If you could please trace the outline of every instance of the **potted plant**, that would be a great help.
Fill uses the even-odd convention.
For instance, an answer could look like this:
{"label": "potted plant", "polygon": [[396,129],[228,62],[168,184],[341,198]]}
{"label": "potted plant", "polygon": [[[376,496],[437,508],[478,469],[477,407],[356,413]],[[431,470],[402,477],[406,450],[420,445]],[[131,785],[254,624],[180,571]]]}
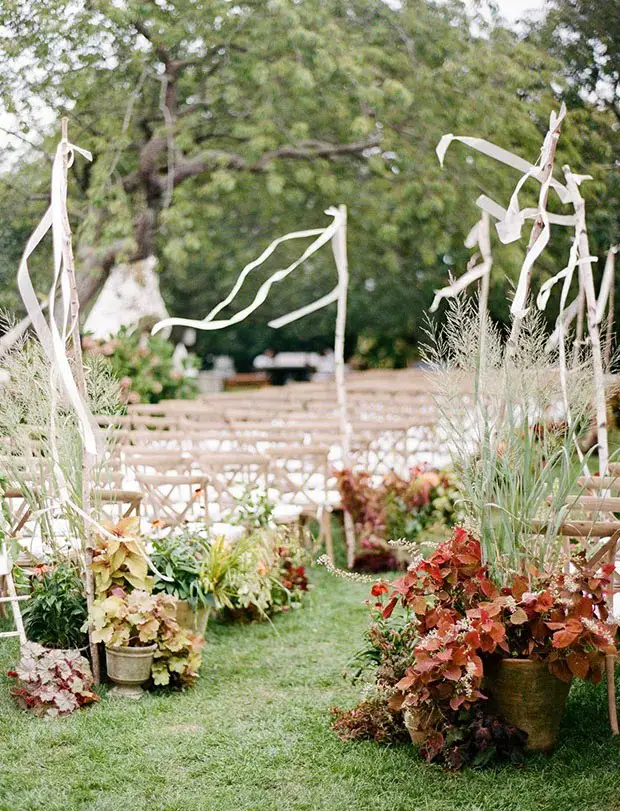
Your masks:
{"label": "potted plant", "polygon": [[126,594],[120,587],[115,587],[110,595],[96,602],[91,613],[91,619],[94,641],[105,643],[108,678],[115,683],[114,694],[138,699],[142,694],[142,685],[149,680],[157,644],[160,618],[160,607],[153,596],[144,591],[136,590]]}
{"label": "potted plant", "polygon": [[[475,305],[456,302],[448,313],[444,331],[431,342],[430,357],[439,383],[436,397],[439,425],[452,458],[467,524],[425,558],[413,561],[405,575],[391,584],[380,581],[372,585],[374,634],[388,646],[390,638],[383,624],[394,621],[394,611],[403,612],[398,619],[416,638],[405,652],[406,667],[386,677],[380,656],[377,692],[384,707],[402,714],[402,720],[427,760],[441,760],[451,767],[487,758],[491,739],[513,741],[504,754],[514,760],[524,743],[531,751],[547,751],[554,746],[572,678],[601,681],[606,656],[615,654],[616,627],[608,615],[608,599],[613,566],[589,565],[586,549],[574,542],[567,548],[558,533],[582,468],[578,455],[578,439],[588,423],[592,389],[588,356],[572,356],[565,376],[559,376],[557,353],[547,352],[545,332],[537,315],[528,314],[515,346],[508,349],[499,330],[486,323],[481,337],[481,320]],[[484,752],[477,745],[486,740]]]}
{"label": "potted plant", "polygon": [[152,559],[157,570],[169,579],[165,580],[156,574],[154,578],[153,592],[171,594],[178,599],[176,618],[180,625],[204,637],[210,612],[215,606],[215,599],[212,593],[205,589],[201,575],[201,571],[208,553],[210,538],[208,531],[203,525],[188,525],[179,532],[153,539],[152,544],[153,550]]}
{"label": "potted plant", "polygon": [[378,481],[367,471],[353,471],[346,469],[336,473],[342,503],[353,519],[360,548],[354,562],[354,569],[358,571],[375,572],[402,569],[406,564],[406,555],[389,543],[393,539],[403,539],[411,543],[419,543],[421,534],[431,525],[447,526],[453,524],[456,494],[453,475],[447,471],[437,471],[423,466],[412,468],[407,476],[402,476],[392,471]]}
{"label": "potted plant", "polygon": [[67,560],[54,563],[35,566],[30,577],[30,594],[22,609],[22,616],[27,637],[30,641],[51,649],[75,649],[84,650],[87,646],[87,637],[84,631],[84,625],[87,619],[87,608],[82,577],[74,564]]}
{"label": "potted plant", "polygon": [[148,564],[137,536],[137,521],[126,519],[107,529],[113,537],[101,538],[94,552],[92,566],[95,573],[96,600],[89,618],[95,641],[105,643],[109,678],[116,683],[115,693],[137,697],[142,695],[141,686],[152,676],[153,683],[158,686],[168,685],[189,686],[197,680],[201,657],[202,638],[190,632],[176,621],[178,602],[174,596],[166,594],[152,594],[153,578],[148,575]]}

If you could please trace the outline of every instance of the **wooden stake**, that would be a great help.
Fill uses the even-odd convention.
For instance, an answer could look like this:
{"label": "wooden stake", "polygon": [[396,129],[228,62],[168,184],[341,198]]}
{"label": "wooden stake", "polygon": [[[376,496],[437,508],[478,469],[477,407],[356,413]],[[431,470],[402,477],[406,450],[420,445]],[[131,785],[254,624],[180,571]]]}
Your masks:
{"label": "wooden stake", "polygon": [[[347,244],[347,211],[346,206],[340,205],[339,210],[343,217],[343,222],[332,238],[332,248],[338,271],[339,290],[338,294],[334,352],[335,358],[335,378],[339,416],[339,426],[342,451],[342,465],[346,470],[350,461],[350,438],[351,428],[348,417],[344,354],[348,285],[349,276],[348,271]],[[344,510],[344,521],[347,552],[347,566],[352,569],[355,557],[355,533],[353,520],[348,511]]]}
{"label": "wooden stake", "polygon": [[[72,326],[71,335],[71,348],[75,368],[74,373],[79,393],[86,404],[87,398],[81,343],[79,316],[79,300],[76,281],[71,231],[67,213],[67,208],[64,204],[63,211],[65,218],[65,243],[63,247],[63,261],[69,282],[70,290],[70,314]],[[93,556],[92,533],[86,521],[83,521],[85,546],[85,589],[89,617],[94,603],[94,577],[90,566]],[[81,486],[82,510],[88,515],[91,510],[92,461],[82,442]],[[99,685],[101,677],[98,645],[92,640],[92,632],[89,628],[89,647],[91,655],[94,682]],[[68,175],[68,118],[61,118],[61,134],[63,150],[63,170],[66,179]]]}
{"label": "wooden stake", "polygon": [[604,350],[605,370],[609,373],[610,367],[614,329],[614,310],[615,288],[615,259],[617,246],[612,246],[609,250],[607,258],[611,271],[612,279],[608,297],[608,313],[606,327],[605,345]]}
{"label": "wooden stake", "polygon": [[[552,133],[552,138],[546,162],[542,168],[542,174],[540,178],[541,187],[538,204],[538,213],[531,231],[527,252],[531,250],[543,231],[544,223],[541,213],[546,210],[550,186],[548,182],[552,176],[558,140],[560,135],[562,120],[560,116]],[[523,319],[520,315],[515,315],[513,319],[510,336],[507,345],[508,358],[513,357],[516,351],[518,338],[521,330]],[[531,268],[527,278],[526,301],[530,285],[531,273]]]}

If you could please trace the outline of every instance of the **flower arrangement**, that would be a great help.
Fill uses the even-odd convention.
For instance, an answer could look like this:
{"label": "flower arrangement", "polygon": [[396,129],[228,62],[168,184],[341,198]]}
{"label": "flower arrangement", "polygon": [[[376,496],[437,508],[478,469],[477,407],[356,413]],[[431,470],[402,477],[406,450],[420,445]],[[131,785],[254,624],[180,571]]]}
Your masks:
{"label": "flower arrangement", "polygon": [[299,607],[309,586],[305,571],[303,549],[293,530],[285,527],[256,529],[232,542],[217,537],[210,546],[201,573],[202,586],[209,589],[214,596],[217,608],[234,617],[267,618],[270,614]]}
{"label": "flower arrangement", "polygon": [[68,715],[78,708],[99,700],[99,696],[92,689],[93,681],[89,662],[75,650],[50,650],[36,643],[29,642],[21,647],[21,658],[16,668],[8,672],[9,676],[18,682],[11,692],[18,705],[38,716],[53,717]]}
{"label": "flower arrangement", "polygon": [[402,539],[414,543],[431,523],[451,524],[454,517],[456,494],[453,476],[448,471],[437,471],[424,467],[413,467],[407,479],[392,472],[377,483],[369,472],[345,469],[336,473],[343,505],[353,519],[360,548],[354,564],[355,569],[369,571],[382,571],[401,568],[402,562],[393,546],[388,541]]}
{"label": "flower arrangement", "polygon": [[196,379],[187,372],[200,368],[196,355],[190,355],[182,361],[182,369],[175,368],[173,359],[174,347],[169,341],[160,335],[152,336],[137,329],[122,327],[116,336],[106,340],[93,338],[87,335],[82,340],[83,350],[87,356],[98,356],[106,359],[120,384],[122,397],[126,403],[156,403],[160,400],[177,398],[190,399],[198,394]]}
{"label": "flower arrangement", "polygon": [[[449,541],[443,543],[427,558],[411,565],[405,575],[390,584],[380,580],[371,587],[372,622],[368,635],[373,642],[371,660],[375,665],[375,705],[382,704],[382,714],[402,712],[401,729],[404,724],[427,760],[439,760],[454,769],[468,763],[485,764],[490,758],[489,747],[496,736],[494,756],[518,758],[527,738],[521,731],[484,709],[486,668],[499,658],[526,658],[544,662],[552,674],[567,682],[574,676],[597,683],[602,677],[606,655],[615,653],[615,625],[610,623],[605,598],[613,568],[610,564],[594,571],[581,556],[574,559],[570,574],[560,569],[548,575],[532,569],[527,575],[516,575],[510,585],[500,588],[491,579],[488,567],[483,564],[480,541],[460,526]],[[336,716],[335,729],[340,735],[352,737],[360,721],[350,710]],[[373,727],[367,722],[363,733],[370,738]],[[394,613],[398,607],[402,613],[394,625]],[[485,744],[480,752],[476,740]]]}

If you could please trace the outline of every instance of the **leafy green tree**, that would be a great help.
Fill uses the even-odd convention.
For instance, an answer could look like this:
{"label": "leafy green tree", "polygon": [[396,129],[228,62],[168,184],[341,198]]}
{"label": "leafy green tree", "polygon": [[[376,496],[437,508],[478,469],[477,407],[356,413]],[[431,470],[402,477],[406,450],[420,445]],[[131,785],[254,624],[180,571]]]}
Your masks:
{"label": "leafy green tree", "polygon": [[[444,132],[480,135],[535,161],[550,113],[563,89],[563,65],[532,36],[526,42],[501,27],[475,32],[463,3],[408,0],[394,9],[381,0],[247,0],[232,4],[224,0],[124,0],[92,0],[84,6],[53,0],[4,0],[3,23],[10,35],[2,40],[1,99],[20,121],[19,135],[51,151],[50,127],[37,123],[41,106],[70,115],[70,138],[95,153],[91,166],[78,159],[73,167],[71,208],[77,239],[82,299],[90,300],[115,262],[154,254],[159,258],[163,293],[173,314],[202,316],[228,292],[241,267],[280,233],[327,223],[322,211],[337,202],[349,209],[350,299],[347,344],[352,351],[359,336],[386,346],[414,345],[421,337],[424,311],[450,272],[460,275],[470,257],[462,242],[479,215],[473,201],[483,192],[505,204],[517,177],[488,159],[454,146],[442,171],[433,150]],[[332,342],[334,313],[331,307],[275,333],[265,325],[269,318],[329,290],[336,272],[327,248],[275,290],[264,307],[238,327],[199,336],[201,353],[230,352],[244,365],[265,346],[319,348]],[[612,153],[609,119],[581,104],[565,125],[558,161],[596,176],[585,190],[598,212],[595,232],[614,229],[606,189]],[[11,181],[29,190],[28,201],[6,186],[0,190],[0,204],[15,213],[0,240],[13,247],[21,243],[23,223],[32,221],[49,170],[36,153]],[[507,320],[506,279],[514,279],[522,258],[523,245],[500,246],[496,240],[491,305],[496,318]],[[542,279],[557,271],[565,262],[566,239],[562,236],[536,269]],[[266,275],[295,255],[291,245],[258,272],[239,301],[244,305]],[[535,201],[535,183],[525,191]]]}

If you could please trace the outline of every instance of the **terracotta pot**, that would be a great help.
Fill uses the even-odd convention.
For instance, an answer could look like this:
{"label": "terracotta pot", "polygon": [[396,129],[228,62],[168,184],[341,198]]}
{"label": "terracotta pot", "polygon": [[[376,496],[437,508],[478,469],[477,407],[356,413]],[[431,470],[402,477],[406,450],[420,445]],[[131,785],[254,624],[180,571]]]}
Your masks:
{"label": "terracotta pot", "polygon": [[110,692],[115,695],[136,699],[143,695],[142,685],[150,678],[154,654],[157,649],[157,644],[144,647],[130,647],[106,648],[106,662],[108,678],[116,684]]}
{"label": "terracotta pot", "polygon": [[177,600],[176,618],[177,622],[184,628],[203,636],[205,635],[209,614],[209,610],[207,606],[203,606],[195,608],[187,601],[183,600]]}
{"label": "terracotta pot", "polygon": [[527,659],[500,659],[485,662],[485,690],[489,696],[489,709],[502,716],[512,724],[528,733],[527,750],[535,752],[547,752],[554,748],[570,688],[570,684],[559,679],[550,673],[546,663]]}

